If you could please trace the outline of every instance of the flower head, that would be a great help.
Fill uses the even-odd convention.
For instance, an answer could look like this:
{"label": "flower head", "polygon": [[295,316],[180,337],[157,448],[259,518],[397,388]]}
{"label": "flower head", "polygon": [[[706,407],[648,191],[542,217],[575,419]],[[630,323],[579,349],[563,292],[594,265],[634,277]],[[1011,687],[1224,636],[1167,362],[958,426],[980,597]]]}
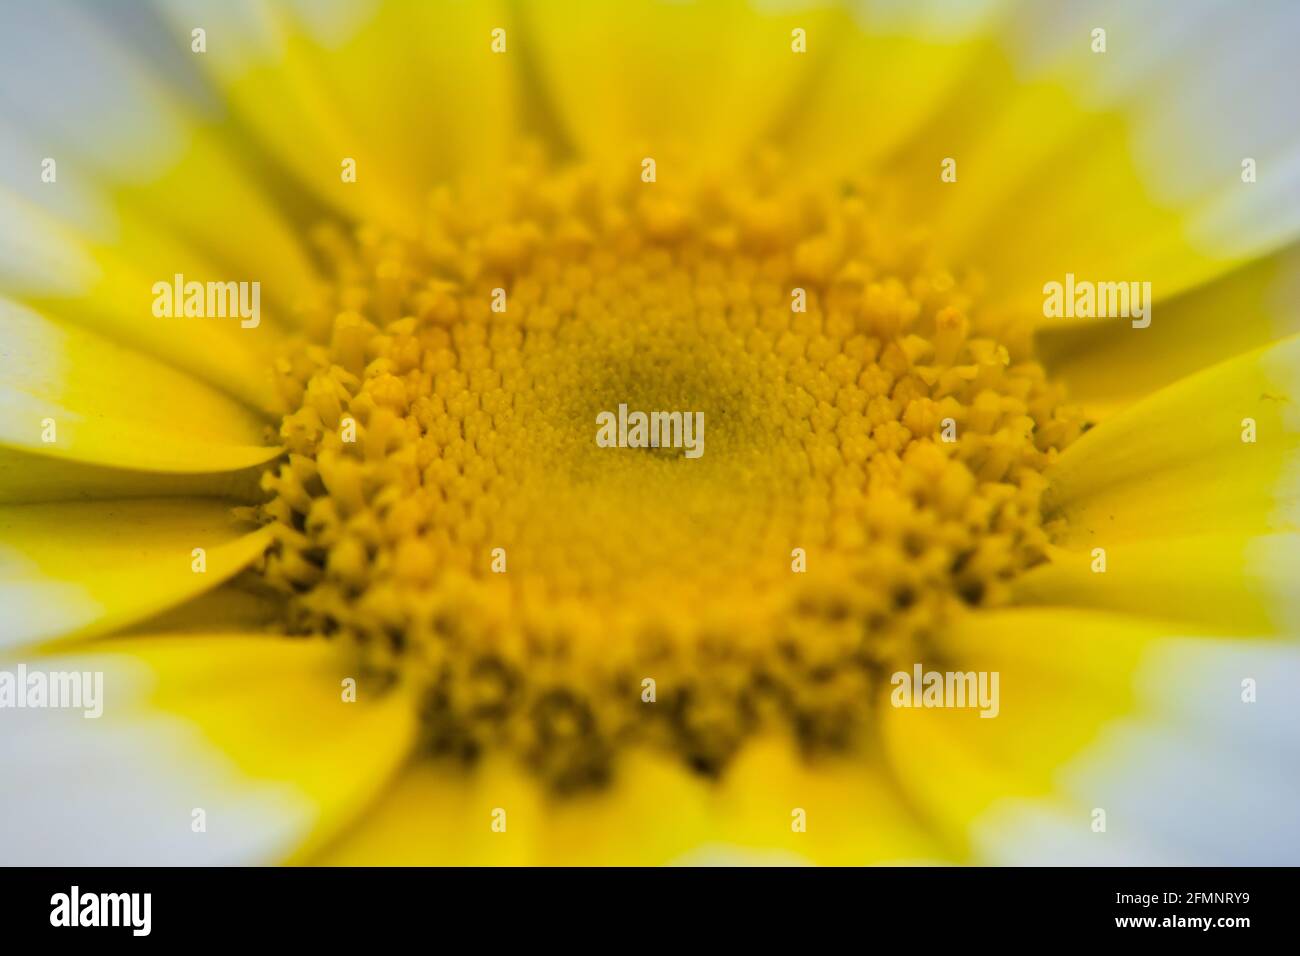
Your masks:
{"label": "flower head", "polygon": [[[128,4],[125,22],[67,4],[3,14],[0,125],[14,134],[0,170],[0,529],[9,558],[1,567],[0,754],[25,782],[5,799],[0,835],[21,859],[94,861],[641,862],[806,858],[821,861],[1291,861],[1293,780],[1265,768],[1292,742],[1284,678],[1294,667],[1296,380],[1293,127],[1262,78],[1295,70],[1282,42],[1292,10],[1206,5],[1180,30],[1147,3],[1078,12],[1007,2],[962,7],[632,2],[473,4],[394,2],[369,5]],[[51,750],[106,789],[85,797],[41,755]],[[53,850],[24,836],[37,812],[70,837]],[[1242,775],[1204,770],[1228,739]],[[1209,812],[1223,822],[1218,839],[1186,831]],[[59,696],[95,674],[80,712]],[[140,37],[169,52],[147,62]]]}

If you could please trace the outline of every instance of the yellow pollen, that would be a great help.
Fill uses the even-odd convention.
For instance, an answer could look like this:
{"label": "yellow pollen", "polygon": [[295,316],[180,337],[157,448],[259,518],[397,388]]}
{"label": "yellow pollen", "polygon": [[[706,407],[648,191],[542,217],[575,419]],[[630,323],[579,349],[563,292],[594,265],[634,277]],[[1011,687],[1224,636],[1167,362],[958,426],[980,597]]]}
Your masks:
{"label": "yellow pollen", "polygon": [[[316,340],[284,356],[277,369],[289,408],[280,431],[289,456],[265,475],[261,519],[278,531],[264,574],[287,594],[291,629],[349,642],[365,666],[416,690],[429,752],[469,758],[494,748],[513,752],[560,791],[603,782],[626,745],[662,747],[704,773],[716,772],[756,732],[784,729],[808,749],[861,747],[895,671],[932,659],[944,625],[968,607],[1005,603],[1011,577],[1042,560],[1050,536],[1039,511],[1044,469],[1083,425],[1032,357],[1028,327],[980,313],[977,277],[943,270],[916,229],[893,221],[871,183],[802,184],[769,155],[719,177],[660,162],[657,183],[642,183],[636,159],[625,170],[553,169],[530,153],[502,187],[442,189],[430,198],[421,234],[397,237],[369,227],[318,234],[336,281],[313,298],[303,317]],[[699,413],[703,451],[598,442],[598,415],[626,411]]]}

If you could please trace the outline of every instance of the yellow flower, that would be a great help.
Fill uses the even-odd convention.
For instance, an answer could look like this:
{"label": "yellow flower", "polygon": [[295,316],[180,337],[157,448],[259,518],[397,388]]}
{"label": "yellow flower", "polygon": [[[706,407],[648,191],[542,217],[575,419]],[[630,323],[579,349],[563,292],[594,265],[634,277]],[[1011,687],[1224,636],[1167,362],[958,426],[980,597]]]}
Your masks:
{"label": "yellow flower", "polygon": [[1286,96],[1296,13],[1283,5],[1209,6],[1174,22],[1160,5],[559,2],[139,5],[6,9],[0,37],[0,749],[4,862],[86,863],[1295,862],[1297,476],[1296,141]]}

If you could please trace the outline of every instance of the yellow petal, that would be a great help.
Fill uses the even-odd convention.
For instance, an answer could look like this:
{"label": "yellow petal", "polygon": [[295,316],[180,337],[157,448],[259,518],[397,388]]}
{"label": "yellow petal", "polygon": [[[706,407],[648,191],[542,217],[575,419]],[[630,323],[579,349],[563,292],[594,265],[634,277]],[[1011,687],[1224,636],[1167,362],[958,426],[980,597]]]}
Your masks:
{"label": "yellow petal", "polygon": [[[711,804],[716,830],[709,842],[716,847],[736,847],[758,853],[775,853],[823,865],[865,865],[952,861],[952,846],[931,830],[898,785],[894,769],[877,756],[802,758],[783,741],[762,741],[746,748],[727,772]],[[796,821],[806,825],[805,831],[795,830]]]}
{"label": "yellow petal", "polygon": [[[1300,440],[1300,337],[1293,337],[1268,347],[1234,358],[1159,391],[1087,433],[1063,453],[1052,473],[1044,505],[1050,515],[1065,519],[1063,544],[1072,548],[1106,547],[1137,538],[1226,533],[1244,535],[1295,529],[1300,483],[1296,470]],[[1256,440],[1246,442],[1252,423]]]}
{"label": "yellow petal", "polygon": [[133,636],[152,634],[209,634],[215,632],[228,632],[252,635],[284,633],[285,604],[283,595],[268,588],[256,572],[246,571],[218,586],[211,588],[184,602],[131,625],[130,632]]}
{"label": "yellow petal", "polygon": [[[877,766],[840,760],[806,763],[787,742],[771,740],[749,746],[720,782],[695,775],[674,760],[642,752],[626,755],[608,789],[561,798],[543,792],[526,772],[495,759],[473,769],[449,763],[427,761],[414,763],[389,795],[357,827],[313,862],[335,865],[395,864],[400,865],[647,865],[720,862],[861,864],[939,859],[943,850],[917,824]],[[796,812],[805,829],[795,830]]]}
{"label": "yellow petal", "polygon": [[383,797],[337,841],[303,862],[324,865],[525,865],[535,860],[537,835],[547,824],[540,793],[522,773],[500,761],[492,760],[470,772],[459,764],[419,761],[404,769]]}
{"label": "yellow petal", "polygon": [[[6,610],[0,623],[0,646],[33,643],[48,639],[106,633],[162,611],[218,585],[257,558],[268,544],[268,530],[250,531],[235,521],[228,503],[217,500],[145,499],[0,506],[0,596]],[[202,564],[198,564],[195,549],[203,549]]]}
{"label": "yellow petal", "polygon": [[[499,167],[508,156],[508,144],[516,126],[515,90],[526,37],[507,34],[505,54],[491,53],[492,29],[512,26],[497,2],[298,5],[169,3],[162,10],[179,36],[188,36],[193,24],[202,22],[208,29],[209,49],[199,66],[210,71],[236,115],[254,131],[280,161],[323,200],[369,221],[400,228],[419,221],[412,200],[424,197],[431,186],[452,176]],[[356,160],[356,182],[343,181],[343,160]]]}
{"label": "yellow petal", "polygon": [[1300,245],[1292,244],[1282,251],[1227,274],[1210,283],[1164,303],[1148,328],[1135,329],[1124,319],[1066,328],[1048,325],[1039,329],[1036,351],[1052,375],[1067,384],[1072,401],[1082,402],[1095,418],[1106,417],[1150,393],[1231,356],[1259,348],[1300,331],[1300,311],[1294,307],[1300,292]]}
{"label": "yellow petal", "polygon": [[[779,144],[791,153],[800,169],[816,169],[834,174],[860,170],[889,156],[912,136],[955,94],[955,88],[978,63],[1009,4],[1000,0],[973,0],[957,5],[924,3],[861,5],[802,10],[791,15],[791,20],[808,28],[808,51],[796,65],[807,71],[790,77],[797,85],[783,121],[773,129]],[[926,167],[938,177],[938,157]],[[775,53],[768,52],[769,62],[782,66]]]}
{"label": "yellow petal", "polygon": [[312,862],[327,865],[612,865],[668,863],[699,845],[708,835],[708,786],[672,760],[642,752],[627,755],[610,790],[558,799],[542,790],[532,775],[503,759],[489,758],[473,769],[453,762],[421,760],[407,768],[395,786],[357,826]]}
{"label": "yellow petal", "polygon": [[107,468],[0,445],[0,505],[75,500],[163,497],[219,498],[251,505],[263,499],[259,484],[262,466],[255,466],[240,471],[191,474],[170,474]]}
{"label": "yellow petal", "polygon": [[244,406],[188,376],[76,326],[59,325],[23,307],[0,299],[0,321],[5,327],[4,349],[0,352],[0,396],[5,401],[0,419],[0,443],[37,453],[100,466],[177,473],[239,470],[273,458],[279,450],[261,444],[265,425]]}
{"label": "yellow petal", "polygon": [[[19,663],[31,670],[102,673],[102,717],[86,720],[81,709],[6,709],[6,732],[0,736],[0,762],[19,787],[5,787],[0,836],[7,862],[50,865],[231,864],[272,863],[328,838],[366,806],[408,752],[413,732],[413,707],[401,694],[371,691],[362,683],[355,704],[342,701],[341,682],[356,673],[340,658],[338,646],[325,640],[260,638],[225,634],[196,637],[123,638],[68,653],[1,662],[0,668],[14,674]],[[205,830],[195,830],[202,810]]]}
{"label": "yellow petal", "polygon": [[1011,586],[1017,604],[1037,604],[1116,611],[1138,616],[1147,616],[1221,633],[1294,635],[1300,632],[1300,607],[1294,583],[1300,578],[1300,534],[1288,533],[1245,538],[1232,534],[1125,541],[1104,549],[1104,571],[1092,551],[1056,551],[1050,562],[1022,575]]}
{"label": "yellow petal", "polygon": [[[665,158],[688,146],[694,163],[741,157],[799,102],[799,93],[814,80],[846,18],[821,9],[794,13],[757,10],[753,4],[732,0],[717,2],[663,3],[656,0],[629,0],[615,5],[585,0],[564,0],[526,7],[522,38],[570,137],[584,156],[629,162],[629,151],[640,150],[663,165],[656,176],[674,175]],[[809,54],[792,52],[792,29],[806,29]],[[629,165],[628,182],[638,182],[640,167]]]}

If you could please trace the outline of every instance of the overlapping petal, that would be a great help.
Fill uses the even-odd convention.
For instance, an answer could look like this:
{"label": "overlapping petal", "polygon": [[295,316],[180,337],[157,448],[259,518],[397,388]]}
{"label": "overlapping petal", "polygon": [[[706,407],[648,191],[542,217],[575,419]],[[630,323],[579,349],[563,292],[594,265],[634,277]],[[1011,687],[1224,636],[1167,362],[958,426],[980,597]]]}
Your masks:
{"label": "overlapping petal", "polygon": [[373,798],[408,752],[414,730],[412,705],[398,693],[370,692],[362,682],[355,703],[345,702],[341,682],[353,674],[335,645],[323,642],[213,634],[208,636],[120,638],[71,653],[3,660],[3,669],[15,674],[22,663],[28,671],[102,674],[102,715],[88,720],[82,708],[5,710],[6,732],[0,736],[0,761],[7,770],[0,780],[0,839],[5,863],[57,865],[228,864],[270,863],[329,839]]}

